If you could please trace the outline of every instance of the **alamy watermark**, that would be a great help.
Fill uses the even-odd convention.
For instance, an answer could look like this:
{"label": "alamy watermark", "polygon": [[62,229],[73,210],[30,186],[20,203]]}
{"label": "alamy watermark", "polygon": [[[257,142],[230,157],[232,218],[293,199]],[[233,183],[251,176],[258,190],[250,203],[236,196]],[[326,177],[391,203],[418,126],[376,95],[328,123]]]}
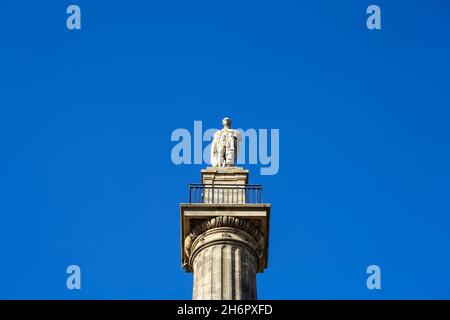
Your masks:
{"label": "alamy watermark", "polygon": [[67,7],[66,12],[69,15],[66,20],[66,27],[70,30],[80,30],[81,28],[81,10],[79,6],[77,5],[71,5]]}
{"label": "alamy watermark", "polygon": [[367,7],[366,12],[366,13],[371,15],[366,19],[366,25],[369,30],[380,30],[381,28],[381,10],[379,6],[377,5],[371,5]]}
{"label": "alamy watermark", "polygon": [[[260,172],[261,175],[274,175],[278,173],[280,164],[279,151],[279,129],[258,129],[250,128],[245,130],[241,129],[236,129],[242,134],[242,141],[240,145],[237,160],[237,165],[252,164],[257,164],[261,165]],[[171,153],[171,160],[175,165],[204,164],[211,165],[211,144],[214,134],[219,130],[214,128],[203,130],[203,126],[202,121],[194,121],[192,131],[185,128],[180,128],[173,130],[170,141],[177,142],[173,147]]]}
{"label": "alamy watermark", "polygon": [[72,290],[80,290],[81,288],[81,270],[79,266],[77,265],[71,265],[66,268],[66,273],[70,275],[69,276],[66,281],[66,283],[67,289]]}
{"label": "alamy watermark", "polygon": [[381,288],[381,268],[377,265],[371,265],[367,267],[366,272],[369,276],[367,279],[366,284],[368,289],[371,290],[380,290]]}

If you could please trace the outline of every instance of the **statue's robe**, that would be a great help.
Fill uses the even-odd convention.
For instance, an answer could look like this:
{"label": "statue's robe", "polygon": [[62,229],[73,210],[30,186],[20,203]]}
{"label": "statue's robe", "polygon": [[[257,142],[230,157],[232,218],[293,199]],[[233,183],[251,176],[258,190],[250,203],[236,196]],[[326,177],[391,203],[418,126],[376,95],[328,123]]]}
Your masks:
{"label": "statue's robe", "polygon": [[226,166],[232,166],[236,164],[237,160],[237,156],[239,149],[239,144],[242,140],[242,136],[238,130],[230,129],[223,129],[218,131],[214,134],[213,141],[211,147],[211,164],[213,167]]}

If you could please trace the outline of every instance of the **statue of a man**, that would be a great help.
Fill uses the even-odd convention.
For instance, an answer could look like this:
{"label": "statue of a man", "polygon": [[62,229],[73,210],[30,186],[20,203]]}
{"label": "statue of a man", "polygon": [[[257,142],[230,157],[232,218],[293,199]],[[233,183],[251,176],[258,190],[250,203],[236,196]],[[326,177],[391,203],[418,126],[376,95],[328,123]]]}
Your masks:
{"label": "statue of a man", "polygon": [[237,156],[239,149],[239,144],[242,140],[242,136],[238,130],[231,129],[231,119],[227,117],[222,120],[223,128],[214,134],[213,141],[211,147],[211,165],[214,167],[225,167],[234,166],[237,161]]}

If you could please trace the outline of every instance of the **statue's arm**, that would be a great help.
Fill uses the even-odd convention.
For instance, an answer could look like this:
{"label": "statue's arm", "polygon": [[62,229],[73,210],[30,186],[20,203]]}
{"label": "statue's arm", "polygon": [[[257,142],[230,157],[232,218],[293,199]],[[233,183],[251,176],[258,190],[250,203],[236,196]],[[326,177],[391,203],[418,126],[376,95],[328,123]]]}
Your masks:
{"label": "statue's arm", "polygon": [[237,130],[235,130],[234,135],[235,139],[234,140],[234,147],[235,152],[234,157],[234,162],[235,166],[237,164],[237,160],[240,148],[240,144],[242,140],[242,134]]}
{"label": "statue's arm", "polygon": [[234,133],[238,143],[242,141],[242,134],[239,132],[241,131],[235,130],[235,133]]}
{"label": "statue's arm", "polygon": [[216,132],[213,137],[213,140],[211,144],[211,166],[215,167],[218,166],[217,152],[217,148],[218,132]]}

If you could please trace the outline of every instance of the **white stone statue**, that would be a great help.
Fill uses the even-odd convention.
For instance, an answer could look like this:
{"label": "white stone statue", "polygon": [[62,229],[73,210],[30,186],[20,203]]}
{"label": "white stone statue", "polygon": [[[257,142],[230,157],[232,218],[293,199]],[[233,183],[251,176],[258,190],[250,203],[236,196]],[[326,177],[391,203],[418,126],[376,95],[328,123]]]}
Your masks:
{"label": "white stone statue", "polygon": [[242,140],[242,136],[238,130],[231,129],[231,119],[227,117],[222,120],[223,128],[215,133],[213,139],[211,147],[211,165],[214,167],[227,167],[234,166],[237,161],[237,157],[239,149],[239,144]]}

